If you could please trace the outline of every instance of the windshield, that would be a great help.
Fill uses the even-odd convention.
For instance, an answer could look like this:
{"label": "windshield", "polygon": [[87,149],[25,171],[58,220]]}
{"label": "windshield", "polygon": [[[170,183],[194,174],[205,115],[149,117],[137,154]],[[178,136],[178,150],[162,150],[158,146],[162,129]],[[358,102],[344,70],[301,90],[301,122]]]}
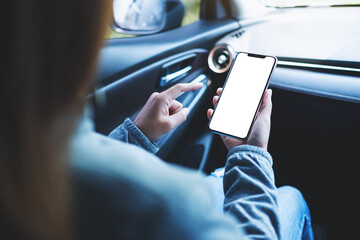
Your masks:
{"label": "windshield", "polygon": [[267,6],[276,7],[290,7],[309,6],[333,6],[354,5],[360,5],[360,0],[258,0],[261,2],[265,5]]}

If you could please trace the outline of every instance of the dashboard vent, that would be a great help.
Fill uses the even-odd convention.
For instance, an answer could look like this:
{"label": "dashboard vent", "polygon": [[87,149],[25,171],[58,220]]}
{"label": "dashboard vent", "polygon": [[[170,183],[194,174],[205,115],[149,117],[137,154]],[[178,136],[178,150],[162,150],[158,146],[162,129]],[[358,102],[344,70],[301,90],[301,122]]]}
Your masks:
{"label": "dashboard vent", "polygon": [[233,52],[229,46],[225,45],[218,45],[220,46],[215,46],[210,52],[209,56],[208,57],[208,63],[209,67],[213,72],[218,73],[223,73],[229,70],[233,60],[233,56],[235,56],[231,53]]}
{"label": "dashboard vent", "polygon": [[243,35],[245,31],[243,30],[236,32],[230,36],[233,38],[239,38]]}

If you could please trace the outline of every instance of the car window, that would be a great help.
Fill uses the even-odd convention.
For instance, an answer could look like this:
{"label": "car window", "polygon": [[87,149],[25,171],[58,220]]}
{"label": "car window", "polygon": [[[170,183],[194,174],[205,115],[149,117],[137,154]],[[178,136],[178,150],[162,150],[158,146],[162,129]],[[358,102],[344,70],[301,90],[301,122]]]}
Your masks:
{"label": "car window", "polygon": [[308,6],[329,6],[356,5],[360,5],[360,0],[258,0],[261,2],[265,5],[267,6],[276,7],[289,7]]}
{"label": "car window", "polygon": [[[200,16],[200,6],[201,0],[182,0],[183,3],[185,7],[185,14],[182,22],[182,26],[184,26],[199,20]],[[107,39],[119,38],[130,37],[134,37],[137,35],[133,35],[118,33],[113,30],[111,26],[109,26],[105,37]]]}
{"label": "car window", "polygon": [[185,13],[182,24],[184,26],[199,20],[200,16],[200,6],[201,0],[182,0],[183,4],[184,2],[185,9]]}

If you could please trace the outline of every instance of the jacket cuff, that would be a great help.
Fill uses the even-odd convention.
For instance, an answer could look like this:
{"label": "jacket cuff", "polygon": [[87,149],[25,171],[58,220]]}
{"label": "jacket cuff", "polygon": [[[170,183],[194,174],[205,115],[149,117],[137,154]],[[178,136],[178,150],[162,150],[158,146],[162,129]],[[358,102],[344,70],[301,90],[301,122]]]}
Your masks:
{"label": "jacket cuff", "polygon": [[143,134],[141,130],[128,118],[124,121],[123,125],[126,130],[127,128],[127,130],[129,134],[129,139],[132,139],[136,145],[140,146],[149,152],[150,152],[155,154],[159,149],[159,147],[153,142],[147,138],[145,134]]}
{"label": "jacket cuff", "polygon": [[228,153],[227,159],[229,159],[231,156],[232,155],[236,153],[241,152],[246,153],[244,152],[255,154],[262,156],[268,160],[271,166],[273,165],[273,161],[272,157],[269,152],[259,147],[251,145],[241,145],[239,146],[233,147]]}

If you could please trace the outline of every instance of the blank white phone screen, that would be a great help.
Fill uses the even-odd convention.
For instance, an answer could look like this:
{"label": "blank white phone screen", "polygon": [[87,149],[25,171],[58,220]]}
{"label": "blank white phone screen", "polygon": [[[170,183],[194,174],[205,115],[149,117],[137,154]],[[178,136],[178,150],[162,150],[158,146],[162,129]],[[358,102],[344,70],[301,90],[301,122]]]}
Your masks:
{"label": "blank white phone screen", "polygon": [[228,135],[246,139],[257,110],[275,62],[275,58],[271,57],[266,57],[262,58],[250,56],[246,53],[239,53],[236,58],[221,95],[212,118],[209,126],[211,130]]}

